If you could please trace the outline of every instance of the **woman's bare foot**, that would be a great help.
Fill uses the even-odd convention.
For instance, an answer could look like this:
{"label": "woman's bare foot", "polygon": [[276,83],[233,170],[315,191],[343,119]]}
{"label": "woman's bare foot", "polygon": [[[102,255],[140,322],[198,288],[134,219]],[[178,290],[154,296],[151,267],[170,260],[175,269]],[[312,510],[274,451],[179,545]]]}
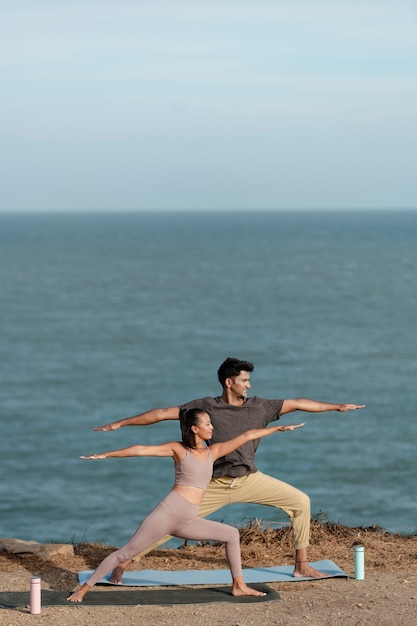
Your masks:
{"label": "woman's bare foot", "polygon": [[122,585],[122,576],[124,572],[124,568],[120,566],[116,566],[118,567],[115,567],[110,576],[109,579],[110,582],[117,585]]}
{"label": "woman's bare foot", "polygon": [[108,580],[114,584],[122,585],[122,578],[123,574],[127,567],[132,561],[131,559],[130,559],[126,561],[119,564],[121,565],[116,566],[112,572]]}
{"label": "woman's bare foot", "polygon": [[78,587],[74,593],[67,597],[67,600],[76,603],[81,603],[87,592],[89,591],[90,587],[85,583],[80,587]]}
{"label": "woman's bare foot", "polygon": [[293,576],[297,578],[305,577],[314,578],[324,578],[328,576],[327,574],[316,569],[309,565],[308,561],[296,561],[295,567],[293,572]]}
{"label": "woman's bare foot", "polygon": [[261,592],[254,589],[246,585],[242,578],[234,578],[233,581],[232,596],[265,596],[266,594],[265,592]]}

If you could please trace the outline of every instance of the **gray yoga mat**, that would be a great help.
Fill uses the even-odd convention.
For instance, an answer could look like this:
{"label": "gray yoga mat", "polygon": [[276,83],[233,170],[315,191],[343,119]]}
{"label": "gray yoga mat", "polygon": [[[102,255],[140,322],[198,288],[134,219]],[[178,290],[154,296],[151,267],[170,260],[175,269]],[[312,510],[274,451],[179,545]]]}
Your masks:
{"label": "gray yoga mat", "polygon": [[[41,592],[42,597],[41,602],[42,607],[63,606],[109,606],[164,605],[201,604],[225,602],[232,603],[256,603],[268,601],[276,601],[281,599],[279,593],[264,584],[251,585],[258,590],[265,592],[266,596],[253,597],[249,596],[235,597],[231,595],[231,586],[210,588],[200,588],[194,589],[187,587],[172,589],[146,589],[126,590],[122,588],[116,590],[90,591],[82,603],[71,603],[66,599],[72,590],[61,592],[45,590]],[[0,592],[0,608],[14,609],[29,606],[29,591],[25,592]]]}

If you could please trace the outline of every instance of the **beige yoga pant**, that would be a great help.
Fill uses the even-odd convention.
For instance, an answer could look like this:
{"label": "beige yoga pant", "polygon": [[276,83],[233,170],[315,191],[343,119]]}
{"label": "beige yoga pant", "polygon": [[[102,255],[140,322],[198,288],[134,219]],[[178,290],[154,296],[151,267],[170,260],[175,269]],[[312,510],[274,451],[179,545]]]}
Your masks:
{"label": "beige yoga pant", "polygon": [[[258,472],[237,478],[226,477],[212,478],[208,486],[198,513],[199,517],[206,517],[224,506],[235,503],[253,503],[276,507],[287,513],[291,520],[295,549],[306,548],[309,544],[310,522],[310,499],[305,493],[284,482],[258,471]],[[136,560],[173,537],[166,536],[133,559]]]}
{"label": "beige yoga pant", "polygon": [[99,565],[85,583],[91,587],[121,564],[131,559],[136,555],[145,553],[157,541],[167,533],[171,533],[176,537],[200,541],[207,540],[219,541],[225,543],[226,554],[233,578],[242,577],[242,572],[239,533],[237,528],[218,522],[202,519],[198,515],[199,507],[190,503],[175,491],[171,491],[152,511],[142,522],[125,546],[107,556]]}

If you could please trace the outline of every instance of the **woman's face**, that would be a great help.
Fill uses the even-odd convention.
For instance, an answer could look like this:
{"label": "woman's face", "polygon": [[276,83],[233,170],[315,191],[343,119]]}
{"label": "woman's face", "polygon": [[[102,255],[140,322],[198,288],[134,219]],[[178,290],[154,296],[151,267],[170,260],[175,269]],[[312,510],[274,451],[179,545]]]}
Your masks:
{"label": "woman's face", "polygon": [[202,413],[197,424],[195,434],[205,440],[211,440],[214,428],[211,422],[209,415],[206,413]]}

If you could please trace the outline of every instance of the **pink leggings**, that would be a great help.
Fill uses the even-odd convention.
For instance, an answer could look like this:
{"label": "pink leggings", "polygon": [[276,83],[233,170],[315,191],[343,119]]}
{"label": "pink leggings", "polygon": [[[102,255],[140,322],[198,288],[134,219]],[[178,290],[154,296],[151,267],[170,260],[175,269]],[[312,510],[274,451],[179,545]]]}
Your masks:
{"label": "pink leggings", "polygon": [[143,521],[125,546],[114,552],[104,559],[86,582],[91,588],[117,566],[144,551],[166,535],[173,535],[180,538],[192,540],[213,540],[225,543],[226,555],[232,574],[233,578],[241,577],[242,573],[239,532],[236,528],[222,523],[204,519],[198,518],[199,505],[191,504],[175,491],[171,491],[152,511]]}

